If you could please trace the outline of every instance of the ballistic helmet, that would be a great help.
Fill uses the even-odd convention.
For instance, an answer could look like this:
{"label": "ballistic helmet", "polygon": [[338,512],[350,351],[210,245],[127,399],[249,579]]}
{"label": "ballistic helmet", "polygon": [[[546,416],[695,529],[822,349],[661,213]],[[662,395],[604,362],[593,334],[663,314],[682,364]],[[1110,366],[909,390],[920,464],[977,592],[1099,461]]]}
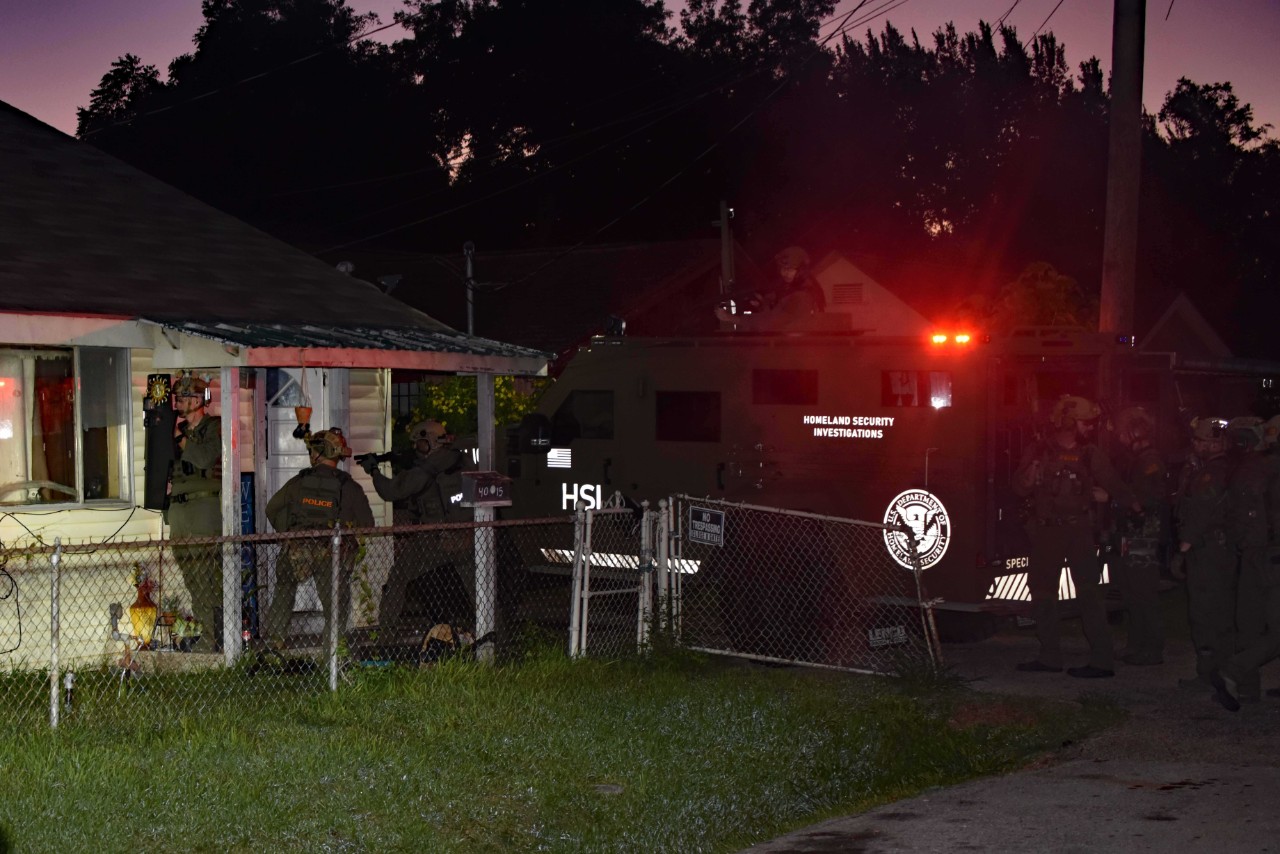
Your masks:
{"label": "ballistic helmet", "polygon": [[429,441],[433,447],[442,444],[449,444],[453,442],[454,436],[446,431],[445,427],[441,422],[428,419],[413,425],[410,429],[410,435],[411,441],[415,442],[425,439]]}
{"label": "ballistic helmet", "polygon": [[198,397],[204,400],[208,387],[208,382],[188,371],[180,373],[173,385],[172,392],[175,397]]}
{"label": "ballistic helmet", "polygon": [[778,253],[775,257],[775,262],[784,281],[790,283],[796,281],[801,271],[809,266],[809,257],[804,250],[796,246],[790,246]]}
{"label": "ballistic helmet", "polygon": [[351,448],[347,445],[343,431],[339,428],[332,427],[327,430],[320,431],[313,434],[308,441],[308,448],[311,453],[324,459],[337,460],[351,455]]}
{"label": "ballistic helmet", "polygon": [[1141,440],[1150,440],[1154,432],[1155,422],[1153,418],[1143,407],[1133,406],[1122,411],[1117,418],[1115,424],[1115,431],[1120,440],[1128,444]]}
{"label": "ballistic helmet", "polygon": [[1228,423],[1225,419],[1214,417],[1198,417],[1191,420],[1191,432],[1193,440],[1210,441],[1220,441],[1225,439],[1226,429]]}
{"label": "ballistic helmet", "polygon": [[809,256],[803,249],[797,246],[790,246],[779,252],[775,257],[775,262],[779,268],[788,268],[797,270],[808,266],[810,262]]}
{"label": "ballistic helmet", "polygon": [[1077,422],[1095,420],[1100,417],[1101,413],[1100,407],[1095,403],[1085,398],[1072,395],[1063,395],[1055,404],[1050,417],[1053,426],[1058,429],[1073,429]]}
{"label": "ballistic helmet", "polygon": [[1228,422],[1226,428],[1228,438],[1232,445],[1243,450],[1254,450],[1262,448],[1263,438],[1263,419],[1255,416],[1237,416]]}

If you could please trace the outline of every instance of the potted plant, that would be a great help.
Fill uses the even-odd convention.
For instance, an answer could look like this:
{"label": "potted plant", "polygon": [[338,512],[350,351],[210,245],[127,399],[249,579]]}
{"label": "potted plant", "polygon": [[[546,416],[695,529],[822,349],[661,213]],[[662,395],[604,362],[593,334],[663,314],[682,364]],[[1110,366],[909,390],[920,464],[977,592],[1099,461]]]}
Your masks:
{"label": "potted plant", "polygon": [[161,611],[157,621],[157,625],[171,627],[175,624],[180,608],[180,601],[177,596],[171,595],[167,595],[162,598]]}

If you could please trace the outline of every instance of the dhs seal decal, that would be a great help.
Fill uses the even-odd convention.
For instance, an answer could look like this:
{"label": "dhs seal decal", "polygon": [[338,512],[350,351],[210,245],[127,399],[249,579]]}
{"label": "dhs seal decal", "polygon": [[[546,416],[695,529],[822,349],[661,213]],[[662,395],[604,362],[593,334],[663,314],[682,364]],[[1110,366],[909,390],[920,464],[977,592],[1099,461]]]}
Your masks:
{"label": "dhs seal decal", "polygon": [[[911,489],[901,493],[890,502],[884,518],[884,524],[889,527],[907,526],[915,537],[920,569],[927,569],[940,561],[947,549],[950,537],[950,521],[946,509],[938,498],[929,492],[918,489]],[[903,531],[885,530],[884,535],[886,546],[892,558],[903,567],[913,570],[911,541]]]}

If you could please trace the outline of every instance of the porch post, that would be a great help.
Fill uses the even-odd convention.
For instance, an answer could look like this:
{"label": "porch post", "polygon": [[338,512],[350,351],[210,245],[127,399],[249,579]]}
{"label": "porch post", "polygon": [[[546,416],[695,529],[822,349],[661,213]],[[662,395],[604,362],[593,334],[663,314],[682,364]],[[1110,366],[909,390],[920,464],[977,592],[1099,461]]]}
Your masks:
{"label": "porch post", "polygon": [[[474,528],[476,611],[476,638],[482,638],[495,630],[497,610],[495,532],[491,526]],[[484,472],[494,469],[495,419],[495,388],[493,374],[476,374],[477,403],[477,444],[479,453],[478,468]],[[474,521],[478,523],[492,521],[495,515],[493,507],[474,507]],[[477,648],[478,660],[492,661],[494,649],[492,641]]]}
{"label": "porch post", "polygon": [[[220,379],[220,401],[222,464],[222,536],[239,538],[242,532],[240,483],[239,402],[240,371],[238,367],[222,367]],[[220,550],[222,561],[222,624],[220,628],[225,662],[228,667],[234,665],[241,652],[241,542],[237,539],[224,541]]]}

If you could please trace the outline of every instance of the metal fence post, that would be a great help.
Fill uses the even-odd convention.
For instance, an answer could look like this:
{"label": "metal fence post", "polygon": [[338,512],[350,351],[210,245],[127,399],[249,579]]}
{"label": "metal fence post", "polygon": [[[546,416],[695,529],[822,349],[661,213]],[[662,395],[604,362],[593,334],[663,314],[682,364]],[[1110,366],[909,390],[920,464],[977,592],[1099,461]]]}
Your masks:
{"label": "metal fence post", "polygon": [[240,655],[242,643],[241,624],[241,609],[242,591],[240,578],[241,542],[237,540],[223,540],[218,549],[222,574],[222,625],[216,629],[221,637],[225,665],[229,668],[235,664]]}
{"label": "metal fence post", "polygon": [[50,587],[51,593],[51,615],[50,636],[51,644],[49,673],[50,687],[50,726],[55,729],[59,726],[59,698],[60,688],[59,669],[60,609],[60,587],[61,537],[55,537],[55,549],[50,559],[51,565]]}
{"label": "metal fence post", "polygon": [[584,566],[586,562],[586,553],[589,548],[587,544],[587,518],[585,502],[579,501],[576,508],[574,534],[574,549],[572,571],[569,653],[570,657],[577,657],[581,652],[582,636],[584,579]]}
{"label": "metal fence post", "polygon": [[673,573],[671,569],[671,518],[675,510],[675,502],[668,498],[663,498],[658,504],[658,607],[662,616],[662,624],[674,639],[680,636],[672,609],[673,605],[671,591]]}
{"label": "metal fence post", "polygon": [[910,548],[912,570],[921,616],[922,632],[930,658],[936,670],[942,666],[941,649],[933,609],[934,600],[925,600],[922,582],[923,568],[920,561],[919,546],[915,534],[909,526],[905,526],[900,530],[906,534]]}
{"label": "metal fence post", "polygon": [[637,644],[642,649],[648,643],[653,615],[654,555],[653,540],[653,529],[656,514],[650,510],[648,500],[642,502],[640,553],[638,571]]}
{"label": "metal fence post", "polygon": [[[492,526],[478,524],[493,521],[495,512],[493,507],[474,507],[473,517],[476,524],[473,540],[476,600],[475,605],[475,635],[477,639],[491,637],[496,625],[497,602],[496,579],[496,536]],[[476,658],[481,661],[492,662],[494,658],[494,644],[486,641],[476,649]]]}
{"label": "metal fence post", "polygon": [[335,526],[331,540],[331,601],[327,603],[329,628],[327,642],[329,681],[330,692],[336,692],[338,681],[338,652],[339,622],[343,616],[340,609],[342,598],[340,587],[341,581],[341,563],[342,531],[340,526]]}

